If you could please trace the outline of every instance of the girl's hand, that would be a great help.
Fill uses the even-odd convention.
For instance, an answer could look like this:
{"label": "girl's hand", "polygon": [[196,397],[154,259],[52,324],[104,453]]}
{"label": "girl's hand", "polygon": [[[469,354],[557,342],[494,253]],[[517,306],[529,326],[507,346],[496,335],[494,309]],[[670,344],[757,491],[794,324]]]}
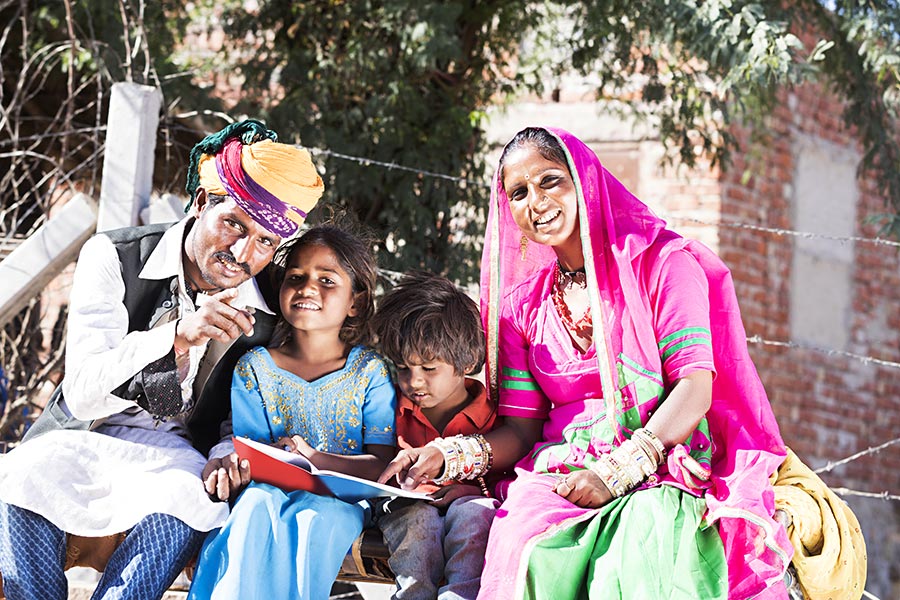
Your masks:
{"label": "girl's hand", "polygon": [[301,455],[310,460],[315,452],[315,451],[300,435],[294,435],[290,437],[281,437],[272,445],[278,448],[290,452]]}
{"label": "girl's hand", "polygon": [[418,448],[401,450],[382,472],[378,479],[378,483],[384,483],[389,479],[394,476],[402,489],[411,490],[426,481],[432,480],[440,474],[444,467],[443,456],[439,449],[432,446],[425,446]]}
{"label": "girl's hand", "polygon": [[478,496],[483,497],[482,491],[478,486],[460,483],[455,483],[442,487],[430,495],[432,496],[432,504],[440,508],[446,508],[455,500],[464,496]]}
{"label": "girl's hand", "polygon": [[567,499],[574,504],[583,508],[597,508],[606,504],[612,499],[612,495],[599,476],[590,470],[586,469],[573,472],[563,476],[554,486],[554,491],[562,497]]}

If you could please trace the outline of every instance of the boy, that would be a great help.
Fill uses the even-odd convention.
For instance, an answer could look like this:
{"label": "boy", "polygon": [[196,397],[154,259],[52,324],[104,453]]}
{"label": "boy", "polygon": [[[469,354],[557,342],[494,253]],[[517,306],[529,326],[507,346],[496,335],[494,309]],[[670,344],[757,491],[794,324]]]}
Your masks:
{"label": "boy", "polygon": [[[439,437],[485,433],[493,427],[497,409],[488,399],[483,384],[465,375],[478,372],[484,364],[485,345],[479,310],[475,302],[445,278],[422,272],[413,272],[406,275],[381,301],[373,323],[381,352],[396,365],[399,391],[398,413],[396,422],[398,445],[402,448],[420,447]],[[399,600],[446,598],[474,599],[478,592],[488,534],[499,501],[489,497],[487,485],[481,480],[478,486],[454,482],[439,486],[431,483],[420,486],[419,491],[431,492],[435,501],[404,503],[390,500],[377,510],[376,523],[381,529],[391,554],[389,563],[397,579],[398,588],[392,598]]]}

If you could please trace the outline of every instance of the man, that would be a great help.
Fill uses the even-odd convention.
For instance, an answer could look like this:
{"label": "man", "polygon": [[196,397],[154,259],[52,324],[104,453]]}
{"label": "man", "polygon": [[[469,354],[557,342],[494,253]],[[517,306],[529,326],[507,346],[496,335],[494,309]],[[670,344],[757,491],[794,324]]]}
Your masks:
{"label": "man", "polygon": [[293,234],[323,193],[323,184],[306,152],[274,141],[276,135],[257,121],[243,121],[205,138],[192,150],[187,189],[192,201],[189,216],[173,225],[128,228],[96,235],[82,248],[71,289],[64,379],[22,444],[0,461],[0,570],[7,599],[66,599],[65,564],[86,564],[104,571],[93,598],[159,598],[181,571],[209,531],[224,522],[229,506],[219,500],[248,482],[249,470],[231,455],[229,387],[234,364],[247,348],[267,342],[275,320],[263,294],[275,291],[263,276],[282,238]]}

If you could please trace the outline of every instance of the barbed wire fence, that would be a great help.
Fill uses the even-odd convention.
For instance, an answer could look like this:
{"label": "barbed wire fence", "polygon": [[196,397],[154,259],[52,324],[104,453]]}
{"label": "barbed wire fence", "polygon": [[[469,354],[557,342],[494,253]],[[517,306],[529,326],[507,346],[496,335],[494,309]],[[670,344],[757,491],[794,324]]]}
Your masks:
{"label": "barbed wire fence", "polygon": [[[77,25],[73,14],[79,7],[71,0],[62,0],[62,16],[50,37],[36,24],[52,17],[30,3],[13,0],[0,0],[0,174],[0,259],[4,258],[43,225],[76,192],[98,199],[102,172],[106,128],[105,119],[110,89],[119,77],[159,86],[147,52],[142,22],[145,1],[118,0],[126,55],[122,60],[99,38],[88,10],[88,32]],[[61,375],[64,358],[64,332],[67,313],[67,289],[50,289],[34,299],[0,331],[0,380],[5,384],[0,401],[0,442],[19,440],[29,421],[40,411],[41,401]]]}
{"label": "barbed wire fence", "polygon": [[[853,236],[841,236],[776,228],[741,222],[712,222],[681,215],[662,215],[671,221],[692,223],[713,227],[732,227],[773,235],[807,239],[820,239],[843,244],[870,244],[900,249],[900,242],[888,239]],[[99,139],[106,127],[99,125],[94,128],[63,129],[56,131],[48,129],[45,133],[4,140],[0,139],[0,158],[12,157],[21,160],[45,158],[43,152],[18,150],[21,144],[34,144],[71,136],[81,136],[85,139]],[[314,156],[329,157],[356,162],[360,165],[391,170],[401,170],[446,181],[452,184],[490,187],[490,182],[478,181],[409,166],[312,147],[306,147]],[[900,370],[900,362],[839,350],[798,343],[788,340],[770,340],[757,335],[747,337],[747,343],[791,349],[809,351],[832,357],[838,356],[865,364]],[[14,232],[10,237],[7,216],[30,201],[37,202],[39,189],[10,206],[11,210],[4,209],[3,231],[7,244],[28,236]],[[816,470],[817,473],[830,472],[836,467],[878,452],[900,442],[899,437]],[[45,360],[41,368],[34,371],[28,383],[40,382],[52,371],[60,367],[60,348],[50,350],[51,360]],[[843,488],[834,488],[842,494],[898,500],[900,496],[889,492],[865,492]],[[99,181],[97,159],[96,163],[86,162],[77,167],[90,172],[93,181]],[[30,306],[22,316],[22,323],[31,323],[37,316],[44,317]],[[81,175],[79,169],[57,175],[59,179],[69,181],[78,179]],[[25,362],[13,343],[8,352],[12,363]],[[42,204],[36,209],[21,212],[27,215],[39,210],[41,215],[49,214]],[[28,386],[11,380],[10,385],[17,385],[19,394],[23,393]],[[7,329],[22,329],[17,334],[21,336],[27,328],[17,324]],[[397,279],[400,273],[384,272],[389,280]],[[94,157],[102,153],[102,144],[98,144]],[[8,364],[7,353],[1,357]],[[0,432],[5,423],[0,420]],[[18,148],[8,152],[8,147]],[[45,196],[39,196],[44,202]],[[39,306],[39,300],[33,306]]]}
{"label": "barbed wire fence", "polygon": [[[46,116],[35,116],[28,111],[39,100],[47,69],[71,69],[66,60],[79,46],[75,39],[50,45],[35,56],[25,57],[15,84],[0,87],[0,166],[4,174],[0,180],[0,259],[45,223],[55,208],[79,191],[98,198],[106,127],[100,120],[110,82],[97,75],[95,80],[70,85],[67,101]],[[30,420],[37,414],[50,386],[62,376],[67,289],[60,289],[55,300],[44,295],[37,297],[10,323],[0,331],[0,362],[7,385],[7,399],[0,408],[0,441],[17,442]],[[900,248],[900,242],[888,239],[829,235],[733,221],[710,222],[688,216],[663,214],[669,221],[749,230],[760,234],[803,239],[819,239],[838,244],[870,244],[893,249]],[[444,181],[451,185],[490,187],[490,182],[477,181],[420,168],[317,148],[307,148],[315,157],[355,162],[366,167],[409,172]],[[812,352],[829,357],[838,357],[868,365],[900,371],[900,362],[878,357],[751,335],[747,341],[751,344]],[[816,469],[815,473],[828,473],[839,467],[900,444],[899,436]],[[872,492],[833,486],[837,494],[900,502],[900,495],[887,490]],[[9,46],[9,28],[15,24],[8,24],[0,39],[0,58],[6,61],[19,50]],[[174,117],[160,120],[161,139],[173,139],[178,123]],[[94,115],[94,124],[85,124],[83,115]],[[172,152],[171,161],[179,161],[184,157]],[[384,273],[391,280],[397,273]]]}
{"label": "barbed wire fence", "polygon": [[[0,214],[0,258],[4,257],[43,224],[58,205],[80,190],[95,197],[100,180],[104,128],[99,120],[106,87],[99,75],[78,80],[74,76],[75,56],[82,47],[69,27],[66,39],[47,43],[31,52],[25,50],[32,17],[24,3],[0,2],[0,9],[11,18],[3,24],[0,39],[3,81],[0,88]],[[66,314],[64,305],[49,306],[44,297],[35,297],[13,320],[0,330],[0,357],[6,394],[0,415],[0,441],[20,437],[28,418],[36,410],[31,394],[61,369],[63,360],[62,335]],[[66,93],[53,96],[53,106],[47,104],[46,84],[53,73]],[[84,120],[95,114],[93,123]]]}

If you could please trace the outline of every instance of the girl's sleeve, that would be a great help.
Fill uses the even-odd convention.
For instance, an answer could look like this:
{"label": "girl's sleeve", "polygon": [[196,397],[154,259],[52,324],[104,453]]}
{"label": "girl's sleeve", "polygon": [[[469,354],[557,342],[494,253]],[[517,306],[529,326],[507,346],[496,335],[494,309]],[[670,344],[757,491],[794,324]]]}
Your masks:
{"label": "girl's sleeve", "polygon": [[500,317],[498,341],[498,378],[499,392],[498,415],[505,417],[520,417],[538,419],[546,419],[550,410],[550,402],[538,385],[531,371],[529,357],[530,343],[525,330],[516,314],[516,310],[522,310],[521,304],[508,297],[503,303]]}
{"label": "girl's sleeve", "polygon": [[661,358],[666,381],[673,382],[694,372],[702,370],[715,372],[711,342],[709,292],[708,281],[704,272],[694,257],[687,250],[679,250],[668,256],[661,268],[655,295],[652,299],[656,333]]}
{"label": "girl's sleeve", "polygon": [[266,413],[266,403],[261,391],[256,371],[254,367],[254,349],[247,352],[236,364],[232,380],[231,393],[232,420],[234,435],[247,437],[267,444],[284,435],[281,431],[277,432],[272,430],[271,424]]}
{"label": "girl's sleeve", "polygon": [[396,432],[395,428],[397,399],[395,389],[389,375],[387,367],[381,359],[373,359],[367,367],[368,378],[363,405],[363,445],[374,444],[392,446],[396,445]]}

